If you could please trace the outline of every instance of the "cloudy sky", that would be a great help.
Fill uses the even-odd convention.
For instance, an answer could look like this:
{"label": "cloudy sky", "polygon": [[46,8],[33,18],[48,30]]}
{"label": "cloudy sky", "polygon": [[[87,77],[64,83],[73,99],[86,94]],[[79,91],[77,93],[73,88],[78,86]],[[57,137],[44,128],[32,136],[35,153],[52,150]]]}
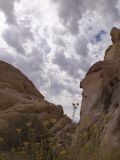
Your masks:
{"label": "cloudy sky", "polygon": [[[72,117],[72,103],[79,102],[81,99],[79,86],[80,80],[84,77],[85,73],[94,62],[98,61],[103,59],[105,49],[111,44],[109,33],[113,26],[120,27],[120,0],[51,0],[0,0],[0,59],[10,63],[17,67],[29,77],[34,83],[39,90],[43,93],[47,100],[55,103],[60,104],[64,107],[65,113]],[[77,111],[77,119],[78,117],[79,110]]]}

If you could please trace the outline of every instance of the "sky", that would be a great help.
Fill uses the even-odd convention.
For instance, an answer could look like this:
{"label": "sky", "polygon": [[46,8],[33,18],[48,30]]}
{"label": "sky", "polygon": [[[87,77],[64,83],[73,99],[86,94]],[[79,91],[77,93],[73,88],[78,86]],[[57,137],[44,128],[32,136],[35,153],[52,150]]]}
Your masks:
{"label": "sky", "polygon": [[[72,103],[81,103],[81,95],[80,82],[84,77],[90,66],[97,61],[103,60],[105,51],[110,44],[111,46],[111,38],[109,34],[112,27],[116,27],[120,28],[120,0],[50,0],[0,0],[0,59],[17,67],[30,79],[45,97],[45,99],[54,103],[62,105],[66,114],[70,117],[72,117],[73,108]],[[79,107],[75,114],[75,120],[79,119]]]}

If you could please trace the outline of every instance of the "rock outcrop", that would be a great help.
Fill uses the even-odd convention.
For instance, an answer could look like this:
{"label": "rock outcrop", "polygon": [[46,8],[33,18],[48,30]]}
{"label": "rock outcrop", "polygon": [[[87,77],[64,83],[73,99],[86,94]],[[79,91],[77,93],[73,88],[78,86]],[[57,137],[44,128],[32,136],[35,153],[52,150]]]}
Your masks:
{"label": "rock outcrop", "polygon": [[104,61],[105,60],[114,60],[120,57],[120,29],[118,29],[114,27],[111,31],[111,33],[110,33],[113,44],[112,46],[111,44],[110,48],[109,46],[105,53]]}
{"label": "rock outcrop", "polygon": [[[85,77],[80,83],[80,87],[83,88],[82,99],[80,118],[79,126],[77,127],[76,134],[76,143],[80,143],[79,135],[84,132],[84,133],[88,134],[87,140],[84,143],[88,145],[93,138],[93,134],[91,130],[95,127],[96,129],[97,127],[97,137],[99,140],[100,145],[99,147],[104,150],[104,152],[112,153],[113,150],[114,154],[116,152],[120,149],[120,29],[114,28],[113,28],[111,32],[111,36],[113,44],[106,50],[104,61],[101,61],[96,63],[90,68]],[[79,151],[83,147],[83,143],[80,149],[79,147]],[[94,135],[95,139],[97,138]],[[120,159],[120,154],[119,157]],[[90,160],[90,155],[89,158]]]}
{"label": "rock outcrop", "polygon": [[45,100],[43,95],[39,92],[30,80],[20,71],[11,65],[6,63],[2,61],[0,61],[0,133],[2,133],[8,130],[10,130],[9,129],[12,123],[12,126],[20,120],[22,116],[24,116],[27,114],[32,117],[34,116],[37,117],[38,121],[41,123],[46,124],[48,132],[52,137],[56,137],[58,140],[60,139],[61,146],[66,144],[65,139],[64,139],[68,131],[70,133],[74,131],[75,127],[73,124],[71,119],[69,119],[65,114],[64,116],[63,108],[59,105],[55,105]]}

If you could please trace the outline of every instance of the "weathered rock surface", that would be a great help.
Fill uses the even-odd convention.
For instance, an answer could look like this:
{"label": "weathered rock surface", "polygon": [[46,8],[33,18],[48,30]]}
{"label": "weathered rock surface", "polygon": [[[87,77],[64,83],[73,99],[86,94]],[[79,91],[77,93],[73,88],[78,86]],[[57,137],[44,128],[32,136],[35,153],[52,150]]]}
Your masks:
{"label": "weathered rock surface", "polygon": [[114,27],[111,31],[111,33],[110,33],[113,44],[114,45],[109,46],[105,53],[104,61],[105,60],[114,60],[120,57],[120,29],[118,29]]}
{"label": "weathered rock surface", "polygon": [[[45,100],[43,95],[38,91],[30,80],[17,69],[11,65],[6,63],[2,61],[0,61],[0,132],[3,131],[8,130],[11,124],[14,125],[21,117],[22,116],[28,114],[32,116],[36,116],[40,122],[45,123],[43,122],[48,122],[49,124],[48,130],[49,134],[53,135],[58,138],[64,135],[65,136],[67,132],[73,132],[75,127],[72,123],[72,119],[71,121],[63,112],[63,108],[59,105],[55,105]],[[62,142],[64,143],[64,138]]]}
{"label": "weathered rock surface", "polygon": [[38,91],[30,80],[21,72],[17,69],[9,64],[6,63],[2,61],[0,61],[0,84],[1,88],[7,88],[12,89],[18,92],[19,93],[25,94],[27,95],[39,97],[39,98],[44,99],[43,95]]}
{"label": "weathered rock surface", "polygon": [[89,136],[87,142],[85,143],[89,143],[92,138],[93,138],[91,134],[91,128],[94,126],[101,126],[99,133],[100,143],[101,148],[105,147],[104,148],[104,151],[109,151],[107,152],[115,151],[120,149],[120,30],[116,28],[113,28],[111,32],[112,39],[113,45],[108,48],[105,55],[104,61],[101,61],[96,63],[90,68],[85,77],[81,82],[79,87],[83,88],[83,91],[81,109],[79,126],[77,127],[76,134],[76,143],[79,143],[79,136],[81,132],[87,132]]}

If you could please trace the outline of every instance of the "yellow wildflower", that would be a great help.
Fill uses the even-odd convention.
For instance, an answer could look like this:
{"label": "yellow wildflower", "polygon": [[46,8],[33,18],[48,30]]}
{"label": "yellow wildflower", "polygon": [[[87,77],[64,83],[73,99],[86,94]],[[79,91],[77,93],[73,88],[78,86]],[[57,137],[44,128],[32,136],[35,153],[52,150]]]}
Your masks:
{"label": "yellow wildflower", "polygon": [[21,128],[16,128],[16,132],[19,133],[21,132]]}
{"label": "yellow wildflower", "polygon": [[0,137],[0,143],[3,143],[3,139],[4,138]]}
{"label": "yellow wildflower", "polygon": [[24,141],[23,144],[26,148],[29,144],[29,142],[28,141]]}
{"label": "yellow wildflower", "polygon": [[51,123],[55,123],[56,121],[56,119],[51,119],[50,121]]}
{"label": "yellow wildflower", "polygon": [[29,127],[33,124],[30,122],[29,122],[25,124],[27,125],[25,126]]}
{"label": "yellow wildflower", "polygon": [[64,150],[59,153],[62,155],[66,154],[66,151]]}
{"label": "yellow wildflower", "polygon": [[43,121],[43,126],[46,127],[49,123],[49,121],[45,121],[44,123]]}
{"label": "yellow wildflower", "polygon": [[66,133],[67,136],[71,136],[70,133]]}
{"label": "yellow wildflower", "polygon": [[38,142],[35,143],[37,147],[41,144]]}
{"label": "yellow wildflower", "polygon": [[33,129],[32,127],[30,130],[31,133],[34,133],[35,131],[34,127]]}
{"label": "yellow wildflower", "polygon": [[11,149],[11,152],[16,152],[16,150],[13,146]]}

